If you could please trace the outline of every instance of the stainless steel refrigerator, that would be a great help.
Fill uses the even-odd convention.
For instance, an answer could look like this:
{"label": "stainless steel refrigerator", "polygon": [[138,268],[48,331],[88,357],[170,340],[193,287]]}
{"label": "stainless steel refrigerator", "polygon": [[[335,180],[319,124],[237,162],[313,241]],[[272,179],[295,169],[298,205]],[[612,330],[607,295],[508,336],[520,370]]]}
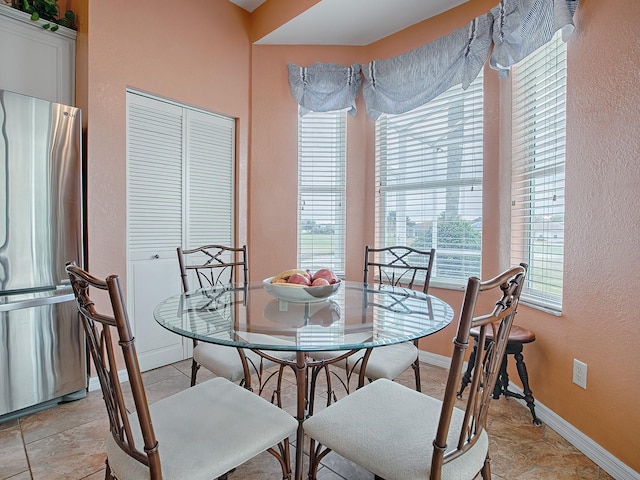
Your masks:
{"label": "stainless steel refrigerator", "polygon": [[71,261],[83,266],[84,255],[83,236],[83,202],[81,136],[81,111],[77,108],[0,90],[0,422],[61,401],[83,397],[86,391],[87,375],[84,334],[78,318],[73,295],[65,269],[66,262]]}

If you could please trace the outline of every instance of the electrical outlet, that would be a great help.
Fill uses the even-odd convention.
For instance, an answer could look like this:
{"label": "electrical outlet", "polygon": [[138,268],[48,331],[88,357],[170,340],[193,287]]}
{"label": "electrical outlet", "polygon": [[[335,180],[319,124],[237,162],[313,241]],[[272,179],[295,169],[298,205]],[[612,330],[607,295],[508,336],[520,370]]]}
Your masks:
{"label": "electrical outlet", "polygon": [[587,364],[584,363],[574,358],[573,365],[573,382],[577,385],[585,389],[586,389],[587,379]]}

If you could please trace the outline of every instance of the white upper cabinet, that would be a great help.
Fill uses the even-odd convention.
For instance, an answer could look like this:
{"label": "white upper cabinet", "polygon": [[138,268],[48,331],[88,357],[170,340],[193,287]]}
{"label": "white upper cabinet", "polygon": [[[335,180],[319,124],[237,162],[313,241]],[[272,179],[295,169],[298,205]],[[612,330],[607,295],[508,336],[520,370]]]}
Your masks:
{"label": "white upper cabinet", "polygon": [[68,105],[75,105],[75,69],[76,31],[63,27],[54,32],[41,28],[45,21],[32,22],[29,14],[0,3],[0,88]]}

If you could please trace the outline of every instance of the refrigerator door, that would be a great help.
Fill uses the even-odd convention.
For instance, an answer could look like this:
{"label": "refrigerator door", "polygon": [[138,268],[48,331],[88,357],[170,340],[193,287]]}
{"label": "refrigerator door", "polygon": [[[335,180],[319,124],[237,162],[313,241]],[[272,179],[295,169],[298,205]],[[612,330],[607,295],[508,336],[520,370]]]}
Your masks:
{"label": "refrigerator door", "polygon": [[0,295],[51,289],[68,282],[64,268],[67,261],[75,261],[81,265],[83,260],[82,226],[81,139],[80,109],[0,90],[0,281]]}
{"label": "refrigerator door", "polygon": [[8,418],[10,413],[34,407],[44,408],[49,401],[56,403],[67,395],[75,393],[74,399],[83,395],[87,384],[87,377],[84,338],[71,287],[46,292],[11,296],[12,302],[7,303],[7,297],[0,297],[0,419]]}
{"label": "refrigerator door", "polygon": [[81,138],[80,109],[0,90],[0,420],[24,414],[62,399],[80,397],[86,388],[87,378],[84,336],[65,268],[69,260],[83,266],[83,234]]}

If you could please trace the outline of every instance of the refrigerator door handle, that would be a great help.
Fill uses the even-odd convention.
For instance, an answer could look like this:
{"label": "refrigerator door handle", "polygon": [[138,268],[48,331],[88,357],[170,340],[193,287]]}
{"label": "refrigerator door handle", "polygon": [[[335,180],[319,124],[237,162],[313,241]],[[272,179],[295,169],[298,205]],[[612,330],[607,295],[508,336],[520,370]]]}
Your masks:
{"label": "refrigerator door handle", "polygon": [[67,302],[74,300],[74,293],[67,293],[67,294],[27,299],[8,303],[0,304],[0,312],[10,311],[41,306]]}

